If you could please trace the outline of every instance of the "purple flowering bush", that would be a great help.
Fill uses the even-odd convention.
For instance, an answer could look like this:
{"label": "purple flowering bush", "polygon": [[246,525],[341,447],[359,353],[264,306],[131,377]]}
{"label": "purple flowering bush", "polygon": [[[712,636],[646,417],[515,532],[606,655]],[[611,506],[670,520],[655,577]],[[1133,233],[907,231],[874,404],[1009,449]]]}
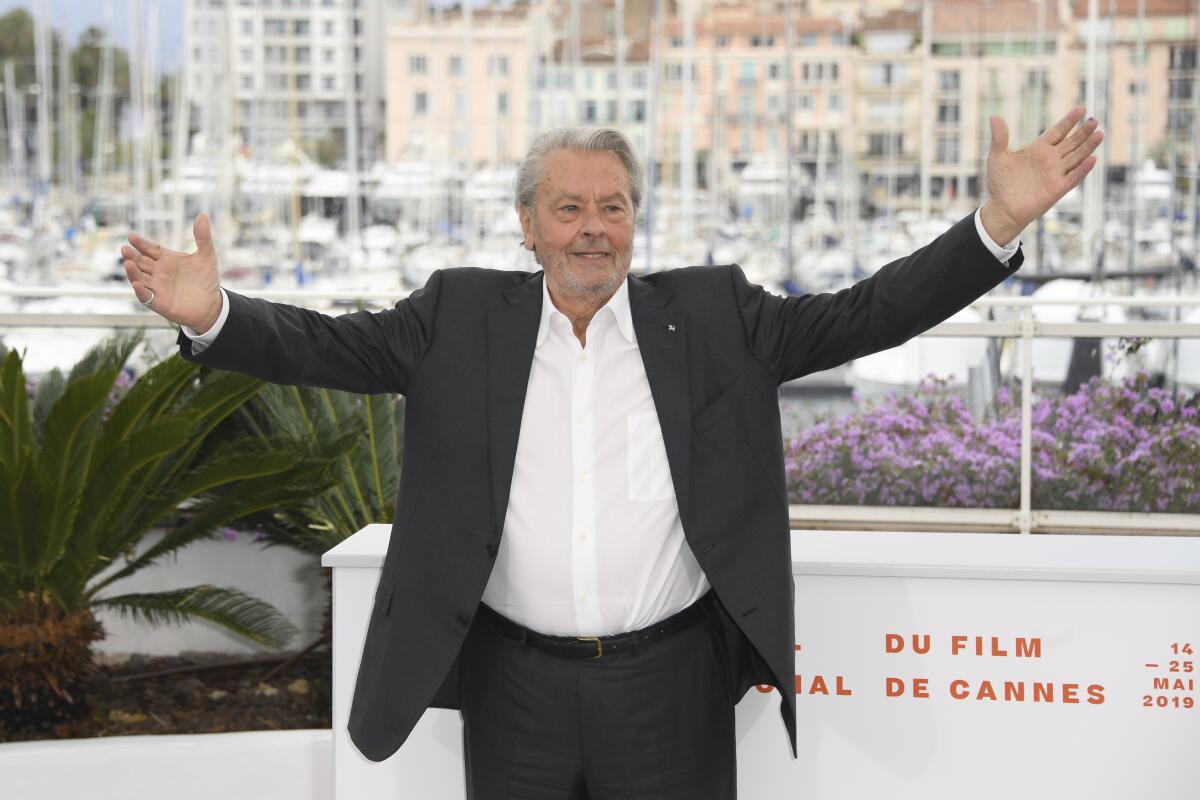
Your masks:
{"label": "purple flowering bush", "polygon": [[[1020,398],[1004,387],[998,391],[995,419],[974,420],[963,400],[948,389],[946,381],[929,375],[912,395],[898,397],[894,393],[838,420],[821,419],[800,436],[785,444],[786,473],[791,503],[1013,509],[1020,504]],[[1144,373],[1113,386],[1097,377],[1069,396],[1048,395],[1036,399],[1033,408],[1033,507],[1046,509],[1200,513],[1200,398],[1152,387]]]}

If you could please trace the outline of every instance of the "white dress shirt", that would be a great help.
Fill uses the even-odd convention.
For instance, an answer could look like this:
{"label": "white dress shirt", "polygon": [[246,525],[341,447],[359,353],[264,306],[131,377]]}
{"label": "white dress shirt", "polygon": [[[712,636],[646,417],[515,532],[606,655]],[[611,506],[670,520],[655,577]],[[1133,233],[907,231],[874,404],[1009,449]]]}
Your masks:
{"label": "white dress shirt", "polygon": [[[504,528],[495,564],[481,601],[507,617],[540,633],[569,636],[609,635],[643,628],[686,608],[706,592],[710,585],[684,538],[660,427],[631,320],[627,281],[591,319],[582,348],[567,318],[553,306],[543,280],[543,304],[524,407]],[[197,354],[216,338],[228,314],[228,301],[222,288],[223,308],[215,326],[203,336],[184,326]],[[1018,238],[1001,248],[985,233],[977,210],[974,221],[981,240],[997,259],[1005,263],[1018,249]]]}

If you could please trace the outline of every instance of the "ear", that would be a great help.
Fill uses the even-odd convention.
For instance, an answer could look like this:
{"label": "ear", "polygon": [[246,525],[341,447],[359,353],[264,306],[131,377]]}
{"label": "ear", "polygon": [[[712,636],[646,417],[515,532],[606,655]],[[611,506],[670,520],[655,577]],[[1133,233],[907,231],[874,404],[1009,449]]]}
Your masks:
{"label": "ear", "polygon": [[523,234],[522,246],[531,251],[535,250],[531,226],[532,226],[532,215],[529,208],[522,206],[518,206],[518,212]]}

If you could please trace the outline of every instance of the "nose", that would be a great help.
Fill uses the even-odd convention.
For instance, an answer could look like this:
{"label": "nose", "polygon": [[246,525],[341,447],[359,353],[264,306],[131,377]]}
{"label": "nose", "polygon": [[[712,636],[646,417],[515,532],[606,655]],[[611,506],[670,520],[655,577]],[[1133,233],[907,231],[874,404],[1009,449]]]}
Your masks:
{"label": "nose", "polygon": [[594,208],[586,208],[582,216],[580,232],[585,236],[596,237],[605,235],[606,231],[599,210]]}

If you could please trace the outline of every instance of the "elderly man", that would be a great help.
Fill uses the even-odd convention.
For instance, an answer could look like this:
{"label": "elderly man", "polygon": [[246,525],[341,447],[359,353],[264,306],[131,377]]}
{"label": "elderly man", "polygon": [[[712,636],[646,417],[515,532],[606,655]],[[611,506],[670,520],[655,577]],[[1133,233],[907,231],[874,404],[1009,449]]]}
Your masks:
{"label": "elderly man", "polygon": [[134,293],[149,308],[183,327],[178,341],[184,358],[282,383],[407,395],[405,469],[357,679],[348,731],[364,756],[381,761],[400,747],[427,706],[462,709],[468,795],[476,800],[733,798],[736,791],[734,706],[752,684],[772,684],[781,694],[781,713],[795,754],[793,595],[777,385],[899,344],[952,315],[1020,267],[1017,234],[1087,175],[1102,135],[1077,107],[1027,147],[1009,153],[1005,123],[993,117],[986,204],[928,245],[838,293],[781,298],[747,282],[738,266],[687,268],[639,277],[628,275],[643,174],[626,138],[610,129],[555,131],[536,140],[516,177],[516,210],[541,272],[444,269],[393,309],[332,317],[223,290],[207,217],[195,220],[196,253],[174,252],[134,234],[122,251]]}

